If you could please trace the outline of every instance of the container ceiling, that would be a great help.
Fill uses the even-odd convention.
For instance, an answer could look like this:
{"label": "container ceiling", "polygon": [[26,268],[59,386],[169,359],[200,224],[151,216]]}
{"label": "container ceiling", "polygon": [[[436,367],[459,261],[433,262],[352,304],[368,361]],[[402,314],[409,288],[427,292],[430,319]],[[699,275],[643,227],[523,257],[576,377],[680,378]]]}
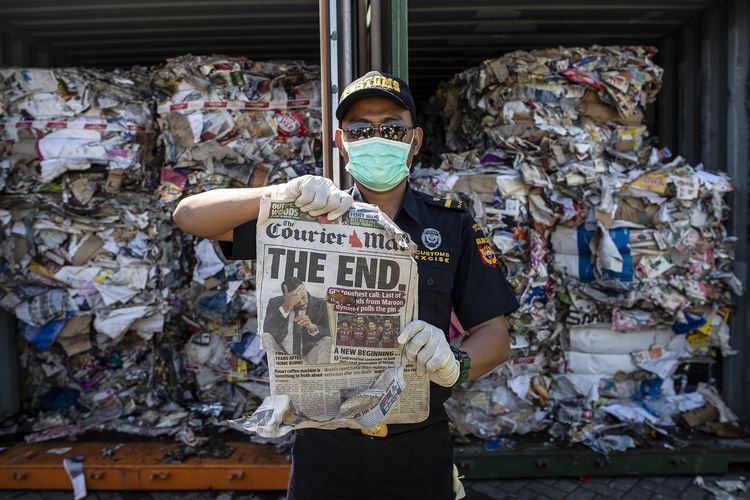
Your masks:
{"label": "container ceiling", "polygon": [[696,19],[717,0],[516,0],[409,0],[409,61],[410,85],[416,94],[423,98],[432,94],[440,81],[468,67],[477,65],[487,58],[496,57],[512,50],[561,46],[604,44],[657,44],[663,37],[678,33],[681,26]]}
{"label": "container ceiling", "polygon": [[[188,53],[222,53],[247,56],[254,59],[303,59],[312,63],[319,62],[319,2],[314,0],[1,0],[0,5],[0,28],[49,53],[59,63],[109,67],[159,63],[168,57]],[[418,97],[430,96],[439,81],[462,69],[514,49],[568,45],[656,43],[705,11],[715,0],[572,0],[408,0],[410,82]]]}
{"label": "container ceiling", "polygon": [[59,0],[1,0],[0,5],[0,20],[15,32],[42,42],[58,58],[82,65],[107,67],[157,64],[169,57],[189,53],[199,54],[222,53],[247,56],[253,59],[303,59],[316,64],[319,60],[319,5],[315,0]]}

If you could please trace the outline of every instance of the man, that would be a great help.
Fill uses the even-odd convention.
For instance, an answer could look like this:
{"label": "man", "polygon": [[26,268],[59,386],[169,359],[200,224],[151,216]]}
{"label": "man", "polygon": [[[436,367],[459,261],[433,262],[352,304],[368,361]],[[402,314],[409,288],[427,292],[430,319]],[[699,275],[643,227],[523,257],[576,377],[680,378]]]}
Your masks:
{"label": "man", "polygon": [[386,318],[384,321],[384,325],[381,338],[381,347],[386,348],[391,348],[395,347],[397,337],[398,333],[394,327],[391,319]]}
{"label": "man", "polygon": [[305,357],[324,339],[330,340],[326,300],[310,296],[301,280],[295,277],[288,277],[281,283],[282,296],[274,297],[268,301],[263,328],[263,333],[270,333],[277,344],[284,352]]}
{"label": "man", "polygon": [[380,332],[376,323],[373,319],[368,322],[368,329],[367,329],[365,345],[367,347],[380,347]]}
{"label": "man", "polygon": [[[329,180],[308,176],[297,178],[284,185],[252,189],[217,190],[187,198],[178,205],[173,218],[187,232],[220,241],[224,254],[234,259],[255,257],[255,224],[261,195],[272,194],[296,199],[296,205],[313,216],[328,214],[329,220],[338,218],[357,200],[375,204],[418,244],[419,292],[419,319],[404,326],[397,339],[409,360],[430,378],[430,415],[423,423],[380,426],[367,432],[348,429],[329,431],[310,429],[297,431],[292,453],[293,463],[288,493],[291,499],[348,498],[452,499],[452,443],[443,404],[455,384],[484,375],[508,357],[510,348],[505,316],[519,307],[481,230],[458,202],[434,199],[410,189],[407,182],[410,166],[423,141],[423,130],[415,125],[415,104],[406,83],[396,77],[373,71],[354,81],[342,92],[337,113],[341,128],[336,131],[335,141],[356,184],[348,194],[337,189]],[[452,309],[470,334],[458,350],[452,351],[447,339]]]}
{"label": "man", "polygon": [[336,345],[343,346],[350,346],[352,343],[352,331],[349,320],[340,320],[337,332]]}
{"label": "man", "polygon": [[351,346],[360,347],[365,346],[366,328],[363,316],[357,316],[355,319],[355,323],[353,327],[352,342]]}

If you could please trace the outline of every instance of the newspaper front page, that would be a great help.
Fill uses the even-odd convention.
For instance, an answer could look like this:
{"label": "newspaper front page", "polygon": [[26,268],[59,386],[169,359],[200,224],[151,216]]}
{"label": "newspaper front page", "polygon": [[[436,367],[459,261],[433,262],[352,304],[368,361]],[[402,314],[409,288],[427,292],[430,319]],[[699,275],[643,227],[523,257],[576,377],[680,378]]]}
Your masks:
{"label": "newspaper front page", "polygon": [[276,437],[298,428],[370,428],[380,423],[412,423],[426,420],[429,410],[429,378],[418,375],[414,365],[407,363],[397,339],[402,327],[417,317],[418,271],[413,255],[417,248],[408,236],[374,205],[357,203],[339,220],[331,223],[324,216],[313,217],[299,210],[293,202],[263,197],[257,227],[258,278],[257,282],[258,328],[268,358],[271,394],[253,414],[230,422],[237,429],[267,437]]}

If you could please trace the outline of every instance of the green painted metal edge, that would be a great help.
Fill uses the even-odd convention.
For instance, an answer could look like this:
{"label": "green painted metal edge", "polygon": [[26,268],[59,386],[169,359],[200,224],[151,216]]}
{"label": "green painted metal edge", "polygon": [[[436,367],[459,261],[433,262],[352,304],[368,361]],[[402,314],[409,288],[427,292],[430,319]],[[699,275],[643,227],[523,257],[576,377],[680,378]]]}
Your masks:
{"label": "green painted metal edge", "polygon": [[391,0],[391,53],[392,73],[408,83],[409,79],[408,54],[408,0]]}
{"label": "green painted metal edge", "polygon": [[456,447],[454,460],[461,474],[470,479],[602,476],[716,474],[726,473],[731,464],[750,464],[750,441],[745,439],[730,440],[716,440],[680,449],[637,449],[612,453],[606,456],[587,450],[558,446],[504,449],[493,452],[486,451],[479,446]]}

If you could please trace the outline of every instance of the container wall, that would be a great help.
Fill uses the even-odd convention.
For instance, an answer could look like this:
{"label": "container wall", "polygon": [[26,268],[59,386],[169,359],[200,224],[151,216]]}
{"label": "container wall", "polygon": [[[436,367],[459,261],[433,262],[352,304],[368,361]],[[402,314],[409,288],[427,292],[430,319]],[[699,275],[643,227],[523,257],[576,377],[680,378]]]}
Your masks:
{"label": "container wall", "polygon": [[[748,232],[748,79],[750,18],[748,0],[728,0],[711,4],[697,0],[689,2],[597,2],[563,6],[558,2],[504,0],[500,1],[408,0],[408,62],[412,86],[423,97],[434,91],[437,80],[449,78],[456,71],[509,50],[560,45],[654,43],[660,47],[659,64],[665,68],[664,87],[655,106],[648,114],[649,128],[657,131],[661,142],[693,163],[703,162],[708,168],[724,168],[735,179],[735,190],[730,196],[733,212],[732,233],[737,236],[736,272],[747,288]],[[318,34],[317,1],[268,2],[249,0],[242,5],[178,8],[162,4],[134,5],[121,1],[102,14],[85,2],[62,9],[52,4],[40,8],[32,2],[6,2],[0,9],[0,66],[126,65],[155,63],[174,53],[215,51],[259,56],[316,59]],[[723,361],[722,385],[727,402],[743,416],[750,416],[750,304],[747,295],[739,299],[733,326],[732,345],[740,353]],[[367,32],[366,0],[358,0],[351,18],[352,39]],[[366,60],[368,42],[352,43],[360,49],[348,61],[354,75],[369,69]],[[207,15],[223,29],[219,32],[204,22]],[[380,21],[395,31],[392,15]],[[389,5],[407,8],[393,1]]]}
{"label": "container wall", "polygon": [[43,41],[34,39],[16,29],[4,25],[0,22],[0,66],[41,67],[51,67],[64,65],[68,65],[74,63],[70,59],[59,53]]}
{"label": "container wall", "polygon": [[[750,165],[748,151],[748,70],[750,66],[750,6],[745,0],[732,0],[727,10],[726,30],[718,30],[719,39],[726,37],[726,65],[727,85],[722,87],[726,92],[725,132],[723,139],[719,139],[717,149],[725,152],[727,169],[735,180],[736,189],[733,199],[734,217],[733,232],[739,239],[736,271],[748,289],[748,252],[750,245],[748,230],[749,212],[748,202],[749,172]],[[738,304],[733,333],[733,345],[739,352],[724,365],[724,392],[728,402],[744,417],[750,417],[750,298],[747,291]]]}
{"label": "container wall", "polygon": [[[660,63],[665,69],[664,88],[659,96],[657,114],[657,129],[661,142],[687,158],[692,165],[701,162],[709,168],[723,169],[733,177],[735,191],[729,195],[733,220],[730,230],[737,238],[735,271],[747,290],[748,276],[748,68],[750,64],[750,27],[748,2],[742,0],[732,0],[716,5],[697,18],[683,25],[678,33],[664,38],[660,44]],[[750,304],[747,293],[739,298],[732,328],[732,346],[739,354],[724,359],[721,384],[726,401],[737,413],[746,417],[750,416]]]}
{"label": "container wall", "polygon": [[0,418],[7,416],[16,414],[20,408],[20,387],[18,361],[16,347],[16,337],[15,318],[10,314],[0,309]]}
{"label": "container wall", "polygon": [[[646,116],[649,130],[658,137],[659,144],[684,157],[693,165],[703,163],[707,169],[727,171],[734,179],[734,191],[727,196],[732,209],[731,234],[737,236],[735,272],[747,289],[748,279],[748,78],[750,25],[747,0],[731,0],[712,2],[599,2],[563,6],[554,2],[501,0],[492,4],[480,0],[464,4],[450,0],[409,0],[409,22],[410,82],[423,102],[434,92],[439,79],[448,80],[456,72],[512,50],[561,46],[616,45],[656,45],[659,50],[656,62],[665,70],[662,90],[653,106],[649,106]],[[731,344],[738,353],[721,361],[720,385],[728,403],[742,416],[750,417],[750,303],[746,294],[739,298],[732,326]]]}

